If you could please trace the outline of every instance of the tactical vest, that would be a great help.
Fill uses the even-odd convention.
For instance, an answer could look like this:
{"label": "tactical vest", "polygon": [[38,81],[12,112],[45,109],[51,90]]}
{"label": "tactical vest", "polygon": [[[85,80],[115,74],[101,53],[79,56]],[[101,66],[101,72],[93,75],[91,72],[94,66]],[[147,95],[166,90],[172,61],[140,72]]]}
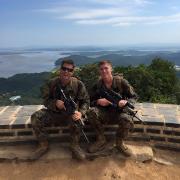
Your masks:
{"label": "tactical vest", "polygon": [[[111,86],[113,86],[113,90],[114,90],[119,93],[123,93],[122,92],[123,87],[122,89],[122,83],[121,83],[123,79],[123,76],[118,75],[114,75],[113,78],[113,82],[114,82],[116,83]],[[97,87],[98,89],[102,87],[103,85],[102,79],[99,79],[98,84],[97,82]]]}
{"label": "tactical vest", "polygon": [[[57,77],[53,79],[50,81],[50,94],[53,95],[54,98],[56,95],[56,93],[57,85],[62,86],[60,85],[60,81],[59,77]],[[78,93],[79,86],[78,88],[79,82],[78,82],[79,80],[77,78],[73,77],[71,77],[70,85],[67,86],[70,86],[73,91],[74,97],[77,97]],[[72,94],[67,94],[70,95]]]}

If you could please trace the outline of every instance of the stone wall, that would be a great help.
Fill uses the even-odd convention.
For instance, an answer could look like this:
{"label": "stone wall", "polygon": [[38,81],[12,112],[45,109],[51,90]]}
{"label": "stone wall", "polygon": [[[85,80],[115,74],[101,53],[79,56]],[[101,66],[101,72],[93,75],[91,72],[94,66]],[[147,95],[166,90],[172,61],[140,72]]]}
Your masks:
{"label": "stone wall", "polygon": [[[135,127],[133,132],[132,132],[127,140],[147,141],[152,145],[164,147],[169,148],[180,149],[180,105],[164,104],[140,103],[136,103],[136,108],[138,111],[137,116],[145,122],[143,124],[134,117]],[[44,106],[40,105],[27,105],[25,106],[10,106],[0,107],[0,142],[3,143],[18,142],[22,142],[35,141],[36,139],[33,133],[31,126],[30,119],[30,115],[37,110],[41,109]],[[53,126],[51,127],[46,127],[51,139],[58,139],[62,141],[67,141],[69,133],[68,126]],[[105,130],[106,136],[110,138],[114,136],[117,126],[113,123],[105,126]],[[87,135],[90,139],[94,137],[94,132],[90,125],[87,122],[84,128]]]}

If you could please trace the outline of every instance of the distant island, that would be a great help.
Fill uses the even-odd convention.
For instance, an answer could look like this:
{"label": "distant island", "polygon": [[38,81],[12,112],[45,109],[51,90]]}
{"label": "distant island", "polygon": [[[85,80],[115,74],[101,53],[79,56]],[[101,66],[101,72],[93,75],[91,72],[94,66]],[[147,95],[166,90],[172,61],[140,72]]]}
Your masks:
{"label": "distant island", "polygon": [[111,60],[114,66],[129,66],[129,65],[133,66],[137,66],[140,64],[142,64],[149,65],[154,58],[159,57],[163,59],[165,59],[173,63],[178,66],[180,66],[180,50],[176,52],[168,51],[145,51],[127,50],[121,51],[123,50],[119,51],[88,51],[70,52],[65,54],[70,56],[68,56],[63,58],[59,58],[55,63],[56,67],[60,65],[61,61],[64,59],[69,59],[67,58],[73,59],[76,63],[77,66],[79,66],[83,65],[97,62],[103,59],[106,59]]}

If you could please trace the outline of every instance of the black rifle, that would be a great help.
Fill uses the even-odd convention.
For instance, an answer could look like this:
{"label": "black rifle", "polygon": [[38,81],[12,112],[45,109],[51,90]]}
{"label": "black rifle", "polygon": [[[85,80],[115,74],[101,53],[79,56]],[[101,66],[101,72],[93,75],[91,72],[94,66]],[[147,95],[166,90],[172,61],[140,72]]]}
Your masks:
{"label": "black rifle", "polygon": [[123,97],[119,94],[112,90],[108,89],[104,87],[102,87],[99,92],[101,97],[106,99],[112,103],[111,106],[119,111],[123,111],[123,110],[129,114],[137,119],[142,123],[144,123],[140,118],[136,116],[137,111],[134,111],[135,108],[134,105],[127,101],[127,102],[125,106],[121,108],[118,104],[120,100],[123,100]]}
{"label": "black rifle", "polygon": [[[62,95],[63,100],[65,108],[66,108],[66,113],[69,115],[73,115],[75,112],[77,108],[77,104],[74,101],[71,96],[69,96],[67,97],[64,93],[63,91],[59,86],[58,89],[60,91],[60,95],[61,94],[58,98],[61,98],[61,96]],[[82,119],[75,121],[73,121],[76,127],[80,129],[85,138],[87,142],[88,144],[89,142],[89,140],[85,133],[83,129],[84,125],[85,125]]]}

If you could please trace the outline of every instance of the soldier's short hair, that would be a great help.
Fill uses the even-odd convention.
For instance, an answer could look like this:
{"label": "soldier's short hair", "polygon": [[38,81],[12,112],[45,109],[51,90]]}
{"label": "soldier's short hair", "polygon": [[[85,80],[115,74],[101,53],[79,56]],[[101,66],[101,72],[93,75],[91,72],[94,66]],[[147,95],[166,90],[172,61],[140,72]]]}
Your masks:
{"label": "soldier's short hair", "polygon": [[112,64],[110,60],[103,60],[98,63],[98,67],[102,66],[100,65],[109,64],[112,68]]}
{"label": "soldier's short hair", "polygon": [[75,67],[74,61],[71,59],[65,59],[61,62],[61,66],[62,68],[64,64],[70,64],[74,67],[73,68]]}

